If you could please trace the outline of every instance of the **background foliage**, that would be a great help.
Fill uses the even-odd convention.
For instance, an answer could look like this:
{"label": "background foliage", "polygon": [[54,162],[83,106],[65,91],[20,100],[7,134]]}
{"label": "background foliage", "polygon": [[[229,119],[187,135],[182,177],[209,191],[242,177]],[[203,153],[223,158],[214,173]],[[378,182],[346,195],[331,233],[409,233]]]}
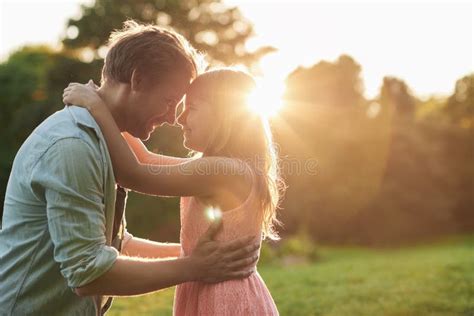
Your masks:
{"label": "background foliage", "polygon": [[[303,233],[314,241],[326,243],[356,243],[370,245],[390,245],[421,240],[444,234],[474,231],[474,160],[474,74],[469,74],[455,82],[451,96],[419,99],[401,78],[385,77],[379,95],[373,99],[365,99],[361,75],[362,67],[351,56],[341,55],[336,61],[321,61],[308,68],[298,68],[288,75],[284,110],[271,123],[281,154],[283,174],[289,186],[280,213],[284,226],[279,229],[284,236]],[[44,46],[25,47],[13,53],[0,66],[0,195],[3,199],[14,155],[33,129],[50,114],[62,108],[61,97],[63,88],[71,81],[84,82],[91,78],[99,82],[105,43],[110,32],[120,27],[127,18],[174,27],[189,39],[194,46],[206,52],[212,64],[243,64],[252,69],[263,55],[272,51],[272,47],[263,47],[253,52],[245,51],[244,43],[252,34],[252,24],[235,8],[228,7],[220,1],[169,1],[163,0],[117,1],[97,0],[91,7],[83,6],[81,18],[69,20],[62,50],[57,51]],[[147,197],[131,194],[127,210],[129,229],[137,235],[159,240],[177,241],[179,232],[178,199]],[[173,127],[162,127],[147,144],[150,149],[171,155],[185,156],[180,129]],[[310,158],[318,163],[315,175],[286,163],[297,160],[301,169]]]}

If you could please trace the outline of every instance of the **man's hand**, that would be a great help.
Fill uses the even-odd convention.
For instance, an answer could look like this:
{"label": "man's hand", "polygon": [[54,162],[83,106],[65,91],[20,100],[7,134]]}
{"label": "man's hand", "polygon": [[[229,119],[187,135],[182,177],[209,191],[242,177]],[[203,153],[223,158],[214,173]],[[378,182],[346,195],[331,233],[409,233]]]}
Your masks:
{"label": "man's hand", "polygon": [[222,227],[222,221],[220,220],[212,223],[208,230],[199,240],[197,245],[190,258],[194,263],[197,269],[197,280],[212,283],[233,279],[249,277],[255,271],[255,267],[258,257],[260,242],[256,242],[256,236],[250,236],[241,238],[228,242],[220,242],[214,240],[215,235]]}

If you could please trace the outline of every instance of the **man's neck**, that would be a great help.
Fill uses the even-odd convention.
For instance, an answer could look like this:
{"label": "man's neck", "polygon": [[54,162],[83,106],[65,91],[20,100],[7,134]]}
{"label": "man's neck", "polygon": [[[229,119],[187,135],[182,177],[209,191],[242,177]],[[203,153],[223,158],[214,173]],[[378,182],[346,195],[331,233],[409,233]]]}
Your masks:
{"label": "man's neck", "polygon": [[119,87],[111,86],[105,84],[100,87],[97,91],[99,95],[104,101],[105,105],[107,106],[120,130],[121,131],[126,131],[126,115],[124,115],[124,111],[123,106],[119,101],[119,95],[120,95],[119,91],[115,91]]}

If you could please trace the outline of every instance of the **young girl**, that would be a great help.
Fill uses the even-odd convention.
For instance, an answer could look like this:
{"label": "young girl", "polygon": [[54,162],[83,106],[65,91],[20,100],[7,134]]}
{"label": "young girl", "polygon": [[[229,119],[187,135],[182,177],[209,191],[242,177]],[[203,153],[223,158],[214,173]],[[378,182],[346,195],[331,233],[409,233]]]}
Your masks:
{"label": "young girl", "polygon": [[[213,218],[220,215],[224,225],[216,238],[220,240],[231,240],[244,235],[255,235],[264,238],[278,239],[274,226],[281,182],[277,170],[277,159],[267,122],[252,112],[246,104],[246,98],[255,87],[254,79],[244,72],[228,69],[218,69],[202,74],[193,81],[186,94],[184,108],[177,120],[184,133],[184,147],[199,153],[193,158],[177,158],[154,154],[148,151],[141,141],[126,134],[124,140],[109,110],[91,86],[75,84],[66,89],[65,103],[80,105],[88,108],[100,126],[108,146],[117,180],[122,186],[142,193],[165,196],[181,196],[181,226],[180,239],[183,257],[192,252],[200,236],[205,232]],[[263,280],[256,270],[249,277],[217,283],[189,282],[177,286],[175,294],[174,315],[279,315],[276,306]]]}

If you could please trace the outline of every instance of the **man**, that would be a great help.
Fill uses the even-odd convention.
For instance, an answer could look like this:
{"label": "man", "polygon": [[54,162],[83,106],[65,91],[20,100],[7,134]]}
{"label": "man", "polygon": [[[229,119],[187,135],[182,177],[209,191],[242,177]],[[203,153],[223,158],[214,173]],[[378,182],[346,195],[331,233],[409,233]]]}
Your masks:
{"label": "man", "polygon": [[[258,245],[250,242],[250,238],[244,238],[226,244],[212,241],[219,225],[213,225],[201,239],[192,255],[184,258],[162,259],[179,254],[179,245],[162,244],[133,237],[125,231],[123,215],[126,193],[122,188],[116,188],[112,166],[105,142],[99,127],[87,110],[72,106],[55,113],[38,126],[23,144],[15,158],[6,193],[2,229],[0,233],[0,315],[89,315],[105,313],[111,302],[101,296],[135,295],[151,292],[184,282],[195,280],[214,282],[249,276],[257,259],[256,252]],[[109,52],[106,56],[99,93],[109,107],[120,129],[142,139],[146,140],[157,125],[175,122],[175,110],[190,82],[199,72],[198,55],[185,39],[176,33],[155,27],[126,22],[124,29],[111,34]]]}

